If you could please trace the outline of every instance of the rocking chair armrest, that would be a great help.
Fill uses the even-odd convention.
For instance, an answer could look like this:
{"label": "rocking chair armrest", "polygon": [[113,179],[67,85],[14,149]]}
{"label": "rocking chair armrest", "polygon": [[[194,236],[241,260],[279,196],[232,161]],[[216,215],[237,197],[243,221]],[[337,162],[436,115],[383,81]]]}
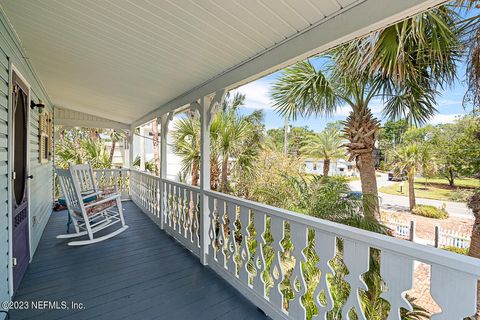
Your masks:
{"label": "rocking chair armrest", "polygon": [[82,196],[83,201],[84,200],[90,197],[101,195],[102,191],[98,191],[90,193],[89,193]]}
{"label": "rocking chair armrest", "polygon": [[115,200],[120,197],[120,194],[116,193],[117,194],[112,194],[107,197],[104,198],[98,201],[95,201],[86,205],[85,204],[85,208],[88,208],[94,206],[110,201]]}

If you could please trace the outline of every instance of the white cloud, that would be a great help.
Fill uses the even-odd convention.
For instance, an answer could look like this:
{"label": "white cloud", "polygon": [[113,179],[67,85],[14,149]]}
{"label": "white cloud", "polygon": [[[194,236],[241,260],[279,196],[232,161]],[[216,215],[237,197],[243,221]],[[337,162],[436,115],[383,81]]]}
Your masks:
{"label": "white cloud", "polygon": [[258,81],[254,81],[238,88],[232,91],[233,94],[237,92],[242,93],[246,95],[245,108],[256,109],[273,109],[273,102],[270,97],[270,83],[266,82]]}
{"label": "white cloud", "polygon": [[453,123],[457,118],[462,116],[462,114],[438,114],[434,116],[428,121],[428,124],[436,125],[439,124]]}
{"label": "white cloud", "polygon": [[437,104],[439,108],[445,107],[448,106],[462,106],[462,100],[446,99],[439,99]]}

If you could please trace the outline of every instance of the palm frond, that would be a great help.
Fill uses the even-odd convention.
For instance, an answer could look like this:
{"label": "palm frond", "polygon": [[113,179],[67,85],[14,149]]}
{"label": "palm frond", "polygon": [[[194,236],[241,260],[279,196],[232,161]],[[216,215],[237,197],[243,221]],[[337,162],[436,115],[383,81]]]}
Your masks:
{"label": "palm frond", "polygon": [[281,77],[274,84],[271,91],[271,95],[274,102],[274,108],[283,116],[294,120],[299,115],[305,116],[325,114],[330,115],[336,110],[341,100],[336,90],[325,74],[320,70],[316,70],[310,61],[303,61],[285,69]]}

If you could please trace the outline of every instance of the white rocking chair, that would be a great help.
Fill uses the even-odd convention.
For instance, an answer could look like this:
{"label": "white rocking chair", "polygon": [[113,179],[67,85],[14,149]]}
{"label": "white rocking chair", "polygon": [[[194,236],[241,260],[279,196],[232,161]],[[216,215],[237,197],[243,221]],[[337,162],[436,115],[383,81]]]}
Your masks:
{"label": "white rocking chair", "polygon": [[[92,175],[88,176],[84,175],[79,175],[79,171],[85,169],[84,165],[78,165],[66,170],[60,169],[56,169],[56,171],[68,209],[74,222],[76,233],[58,235],[57,238],[73,238],[88,235],[89,240],[81,240],[69,242],[68,245],[75,246],[91,244],[106,240],[115,236],[126,230],[128,227],[125,223],[122,210],[121,195],[117,193],[103,193],[96,188]],[[106,235],[99,237],[94,237],[95,233],[120,222],[122,226],[118,229]],[[84,200],[89,197],[96,197],[96,199],[87,203]],[[91,186],[90,190],[86,186]]]}

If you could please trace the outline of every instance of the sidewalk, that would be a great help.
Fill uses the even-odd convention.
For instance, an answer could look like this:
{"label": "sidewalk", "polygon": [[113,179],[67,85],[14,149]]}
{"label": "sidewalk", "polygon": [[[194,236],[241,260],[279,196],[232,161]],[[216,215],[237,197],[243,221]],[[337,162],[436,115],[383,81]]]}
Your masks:
{"label": "sidewalk", "polygon": [[[467,207],[466,203],[458,202],[436,200],[420,198],[416,198],[417,204],[431,205],[437,207],[441,207],[444,203],[447,211],[451,217],[455,217],[463,219],[473,219],[474,217],[472,211]],[[394,195],[382,193],[379,193],[381,204],[381,208],[384,210],[399,212],[409,212],[409,200],[407,196]],[[377,184],[378,188],[397,183],[392,181],[388,181],[386,174],[381,174],[381,176],[377,178]],[[359,180],[349,181],[349,185],[352,191],[361,191],[361,183]]]}

